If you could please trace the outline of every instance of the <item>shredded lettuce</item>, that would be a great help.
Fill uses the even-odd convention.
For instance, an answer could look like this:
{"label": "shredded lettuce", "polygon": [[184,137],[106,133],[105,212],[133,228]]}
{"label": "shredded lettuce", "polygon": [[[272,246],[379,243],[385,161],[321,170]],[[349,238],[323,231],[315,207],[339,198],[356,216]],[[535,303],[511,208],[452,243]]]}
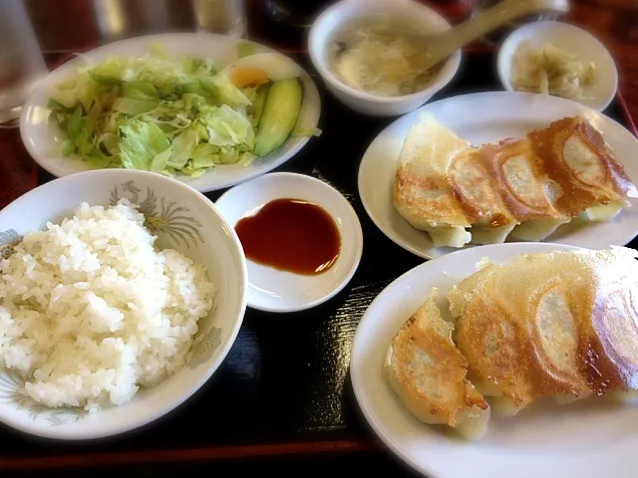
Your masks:
{"label": "shredded lettuce", "polygon": [[243,91],[234,86],[216,62],[208,59],[190,58],[174,59],[159,46],[154,46],[148,55],[139,57],[113,56],[98,64],[85,63],[79,70],[77,78],[61,83],[48,104],[54,118],[68,135],[62,144],[62,153],[66,156],[76,154],[94,168],[120,167],[153,171],[172,176],[179,173],[195,177],[220,164],[248,164],[253,158],[251,152],[254,146],[255,134],[267,88]]}
{"label": "shredded lettuce", "polygon": [[[155,124],[148,122],[144,122],[137,119],[132,119],[121,126],[121,130],[124,136],[120,144],[120,156],[123,166],[128,169],[133,169],[162,171],[165,167],[170,155],[171,144],[165,133]],[[160,169],[158,164],[158,158],[161,154],[164,159],[164,163]],[[168,151],[169,155],[163,154]]]}

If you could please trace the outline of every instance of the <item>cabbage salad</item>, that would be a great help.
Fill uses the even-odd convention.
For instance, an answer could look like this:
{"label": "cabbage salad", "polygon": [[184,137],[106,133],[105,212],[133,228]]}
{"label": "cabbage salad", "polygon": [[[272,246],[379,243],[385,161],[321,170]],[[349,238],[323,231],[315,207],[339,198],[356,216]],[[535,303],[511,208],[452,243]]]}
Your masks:
{"label": "cabbage salad", "polygon": [[52,117],[68,135],[61,145],[64,156],[75,154],[93,168],[124,168],[146,170],[173,176],[179,173],[195,178],[216,165],[240,163],[248,164],[252,161],[257,125],[266,92],[262,85],[239,88],[234,85],[217,62],[209,59],[187,58],[173,59],[157,48],[146,56],[113,56],[96,65],[88,64],[79,68],[77,77],[59,85],[48,105],[52,112]]}

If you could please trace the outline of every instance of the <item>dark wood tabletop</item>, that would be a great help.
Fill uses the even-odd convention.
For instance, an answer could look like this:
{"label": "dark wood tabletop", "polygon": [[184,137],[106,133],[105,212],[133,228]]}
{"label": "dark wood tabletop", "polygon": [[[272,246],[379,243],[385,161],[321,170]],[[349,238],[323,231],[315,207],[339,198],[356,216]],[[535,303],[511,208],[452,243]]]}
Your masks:
{"label": "dark wood tabletop", "polygon": [[[358,321],[373,297],[395,278],[422,261],[394,245],[369,222],[356,195],[356,174],[359,161],[368,143],[391,119],[368,119],[345,109],[326,92],[315,76],[322,95],[322,135],[290,162],[289,170],[309,174],[331,183],[351,201],[362,221],[366,242],[362,264],[348,288],[328,303],[293,318],[249,311],[239,336],[223,366],[197,394],[169,416],[139,431],[112,439],[85,443],[57,443],[32,439],[0,425],[0,470],[76,470],[79,476],[101,473],[103,466],[155,466],[153,474],[178,474],[171,464],[217,460],[220,477],[242,466],[243,474],[311,466],[318,473],[326,474],[336,467],[356,464],[360,473],[385,472],[398,476],[410,473],[387,454],[365,424],[353,398],[348,376],[349,349]],[[72,54],[116,39],[150,32],[194,29],[191,3],[187,0],[27,0],[30,14],[47,62],[52,69]],[[611,50],[620,71],[622,95],[605,112],[635,132],[631,119],[638,116],[638,0],[572,0],[572,9],[566,20],[585,27],[597,35]],[[0,208],[51,176],[37,169],[23,147],[18,129],[0,129]],[[286,28],[267,18],[262,0],[247,0],[249,37],[287,52],[312,72],[305,53],[303,30]],[[469,47],[463,74],[439,97],[499,87],[493,71],[494,47],[480,42]],[[467,16],[474,1],[435,0],[442,13],[458,22]],[[383,251],[387,265],[380,269],[372,257]],[[285,464],[271,460],[287,456]],[[213,201],[219,193],[208,194]],[[201,469],[187,468],[195,474]],[[249,464],[261,459],[259,466]]]}

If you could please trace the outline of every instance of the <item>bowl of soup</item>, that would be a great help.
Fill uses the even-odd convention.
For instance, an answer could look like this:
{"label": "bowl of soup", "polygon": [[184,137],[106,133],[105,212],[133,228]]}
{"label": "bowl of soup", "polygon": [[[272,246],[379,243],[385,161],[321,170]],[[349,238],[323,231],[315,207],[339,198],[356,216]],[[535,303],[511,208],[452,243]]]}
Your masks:
{"label": "bowl of soup", "polygon": [[450,82],[458,70],[461,60],[461,50],[457,51],[433,68],[425,69],[420,66],[425,58],[422,50],[415,41],[413,33],[435,34],[450,28],[450,24],[431,8],[411,0],[342,0],[325,10],[317,17],[310,30],[308,48],[313,63],[330,91],[344,104],[354,110],[367,115],[378,116],[395,116],[409,112],[422,105]]}

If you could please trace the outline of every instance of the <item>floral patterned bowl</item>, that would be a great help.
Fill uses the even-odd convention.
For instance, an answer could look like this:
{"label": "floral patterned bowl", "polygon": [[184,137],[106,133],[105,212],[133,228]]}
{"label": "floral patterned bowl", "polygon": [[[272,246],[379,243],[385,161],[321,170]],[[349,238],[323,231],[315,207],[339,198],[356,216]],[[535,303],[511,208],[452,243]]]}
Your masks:
{"label": "floral patterned bowl", "polygon": [[93,205],[110,205],[124,197],[139,205],[146,219],[146,226],[159,237],[156,243],[160,248],[174,248],[207,268],[209,277],[217,288],[215,304],[210,314],[202,319],[185,367],[157,386],[150,389],[141,389],[129,403],[87,415],[82,409],[67,408],[50,409],[21,394],[23,379],[0,369],[0,421],[16,429],[39,436],[61,439],[85,439],[109,436],[145,425],[169,412],[195,393],[211,376],[223,361],[238,334],[246,307],[247,276],[245,259],[241,245],[234,231],[217,211],[212,203],[200,193],[178,181],[148,172],[124,170],[98,170],[66,176],[36,188],[15,201],[0,212],[0,255],[6,257],[11,253],[13,245],[28,231],[44,228],[47,221],[58,221],[71,214],[83,202]]}

